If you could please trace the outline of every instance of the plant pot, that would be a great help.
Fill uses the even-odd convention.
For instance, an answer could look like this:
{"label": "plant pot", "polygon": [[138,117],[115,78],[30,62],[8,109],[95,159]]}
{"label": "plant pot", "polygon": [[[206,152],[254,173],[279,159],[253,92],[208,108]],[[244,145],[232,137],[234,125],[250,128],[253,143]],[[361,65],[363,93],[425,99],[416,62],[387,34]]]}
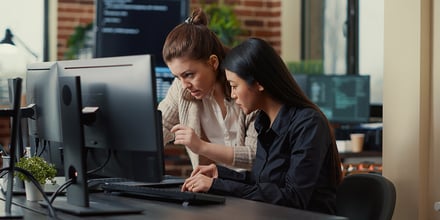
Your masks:
{"label": "plant pot", "polygon": [[[31,182],[29,181],[24,181],[25,185],[26,199],[29,201],[39,201],[43,200],[43,196],[36,186]],[[42,187],[44,190],[44,185]]]}

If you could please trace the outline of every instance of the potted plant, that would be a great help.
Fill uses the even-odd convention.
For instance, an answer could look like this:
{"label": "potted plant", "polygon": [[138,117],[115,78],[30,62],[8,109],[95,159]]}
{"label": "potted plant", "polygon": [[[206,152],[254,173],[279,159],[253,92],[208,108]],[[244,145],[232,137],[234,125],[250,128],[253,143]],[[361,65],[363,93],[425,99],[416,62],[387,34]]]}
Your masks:
{"label": "potted plant", "polygon": [[245,32],[241,27],[241,23],[235,14],[233,7],[233,5],[225,4],[222,0],[217,3],[213,3],[204,5],[203,8],[209,18],[209,22],[208,27],[217,35],[224,45],[231,47],[238,45],[240,41],[237,37]]}
{"label": "potted plant", "polygon": [[[42,158],[37,156],[31,157],[23,157],[16,163],[16,167],[22,168],[30,173],[38,182],[43,188],[47,181],[49,181],[53,184],[56,184],[55,178],[56,174],[56,170],[55,165],[49,163]],[[42,200],[42,194],[38,190],[36,186],[30,181],[29,177],[20,172],[15,173],[19,179],[24,181],[25,185],[26,194],[27,200],[31,201],[35,201]]]}
{"label": "potted plant", "polygon": [[92,47],[93,41],[93,23],[89,23],[85,25],[79,25],[74,28],[74,33],[70,36],[69,37],[67,41],[67,50],[63,56],[67,59],[76,59],[81,58],[80,56],[85,53],[90,52]]}

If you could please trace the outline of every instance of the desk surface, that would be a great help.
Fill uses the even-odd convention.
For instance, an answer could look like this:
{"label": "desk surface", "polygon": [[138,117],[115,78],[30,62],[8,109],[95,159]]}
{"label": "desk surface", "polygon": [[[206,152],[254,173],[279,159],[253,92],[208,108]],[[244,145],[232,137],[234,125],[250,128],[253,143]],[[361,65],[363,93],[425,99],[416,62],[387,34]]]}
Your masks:
{"label": "desk surface", "polygon": [[[251,219],[255,220],[262,219],[304,219],[323,220],[336,219],[340,220],[348,218],[327,215],[291,208],[231,197],[227,197],[225,204],[219,205],[191,206],[184,206],[178,203],[163,202],[159,201],[132,198],[101,193],[92,193],[90,196],[91,201],[102,202],[111,202],[113,201],[140,208],[145,211],[139,214],[103,216],[78,216],[72,215],[59,211],[56,212],[59,219],[147,219],[189,219],[193,220],[220,219]],[[47,219],[48,210],[38,204],[40,203],[26,201],[25,196],[14,196],[13,203],[20,206],[23,211],[24,219]],[[4,201],[0,201],[0,208],[4,208]]]}

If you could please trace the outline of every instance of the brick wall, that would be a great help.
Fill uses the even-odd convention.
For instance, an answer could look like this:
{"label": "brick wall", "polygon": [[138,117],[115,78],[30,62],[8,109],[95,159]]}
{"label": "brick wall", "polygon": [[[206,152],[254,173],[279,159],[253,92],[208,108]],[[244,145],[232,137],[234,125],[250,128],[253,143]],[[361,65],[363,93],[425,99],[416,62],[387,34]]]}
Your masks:
{"label": "brick wall", "polygon": [[94,0],[58,0],[58,9],[57,48],[57,59],[60,60],[64,59],[64,55],[67,49],[67,40],[74,32],[74,28],[79,25],[86,25],[93,21],[95,17],[95,11]]}
{"label": "brick wall", "polygon": [[[281,0],[223,0],[223,2],[234,6],[234,10],[238,19],[239,19],[246,34],[240,37],[242,39],[249,37],[259,37],[264,39],[270,43],[280,54],[281,52]],[[190,8],[201,7],[200,0],[191,0]],[[214,3],[219,2],[219,0],[206,0],[205,3]]]}
{"label": "brick wall", "polygon": [[[241,21],[242,27],[245,31],[244,35],[239,38],[243,39],[252,36],[262,38],[270,42],[275,49],[281,54],[281,0],[223,0],[225,3],[234,5],[234,11],[236,12],[237,18]],[[58,0],[58,30],[57,53],[57,59],[60,60],[64,59],[64,53],[66,52],[67,40],[69,36],[73,34],[75,27],[79,25],[85,25],[93,21],[95,17],[95,11],[94,0]],[[200,0],[190,0],[190,9],[201,6]],[[206,0],[205,3],[214,3],[220,0]]]}

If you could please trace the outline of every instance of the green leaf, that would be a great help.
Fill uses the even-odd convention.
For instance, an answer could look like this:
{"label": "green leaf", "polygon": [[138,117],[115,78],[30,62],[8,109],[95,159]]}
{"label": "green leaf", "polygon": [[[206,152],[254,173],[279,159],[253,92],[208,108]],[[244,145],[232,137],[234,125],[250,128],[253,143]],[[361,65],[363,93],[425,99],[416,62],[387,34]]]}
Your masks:
{"label": "green leaf", "polygon": [[209,22],[208,26],[219,38],[222,42],[224,44],[231,47],[238,45],[240,42],[237,37],[244,32],[241,27],[241,23],[237,18],[231,5],[219,4],[211,3],[213,4],[208,4],[203,7],[205,11],[209,18]]}
{"label": "green leaf", "polygon": [[68,38],[67,43],[67,50],[64,55],[66,59],[76,59],[81,49],[85,48],[86,36],[88,35],[86,35],[88,31],[92,30],[93,26],[93,23],[90,23],[86,25],[85,26],[81,25],[76,26],[74,29],[74,33]]}
{"label": "green leaf", "polygon": [[[22,168],[22,169],[26,170],[31,173],[34,178],[41,184],[45,184],[47,180],[51,181],[53,185],[55,182],[56,170],[55,165],[47,162],[42,158],[40,157],[35,156],[33,157],[26,157],[20,158],[20,160],[16,163],[16,167]],[[22,180],[26,181],[30,181],[30,180],[27,176],[22,173],[18,172],[15,172],[15,175],[19,177]]]}

